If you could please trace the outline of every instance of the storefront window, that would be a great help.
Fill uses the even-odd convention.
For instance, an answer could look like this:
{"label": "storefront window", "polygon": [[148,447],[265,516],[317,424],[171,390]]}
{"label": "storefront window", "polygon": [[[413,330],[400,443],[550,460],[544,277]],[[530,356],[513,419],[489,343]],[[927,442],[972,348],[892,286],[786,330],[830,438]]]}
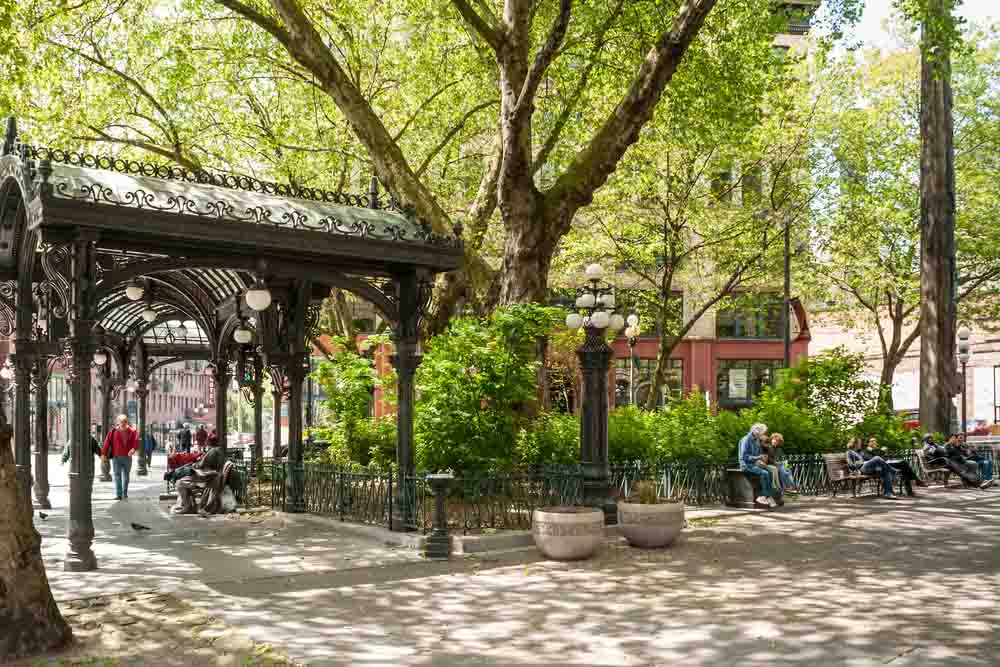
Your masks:
{"label": "storefront window", "polygon": [[716,318],[716,334],[718,338],[780,338],[781,332],[783,299],[776,295],[762,295],[755,297],[748,297],[718,310]]}
{"label": "storefront window", "polygon": [[[633,372],[630,358],[616,358],[614,364],[616,377],[615,406],[631,404],[632,394],[630,387],[630,380],[634,372],[635,390],[634,395],[636,404],[641,406],[645,404],[651,388],[656,366],[657,360],[644,358],[636,359]],[[684,389],[683,382],[683,359],[670,359],[664,386],[657,404],[663,405],[669,400],[682,397]]]}
{"label": "storefront window", "polygon": [[782,362],[778,360],[719,360],[717,379],[718,402],[721,408],[731,409],[750,406],[766,387],[774,386],[778,373],[782,366]]}

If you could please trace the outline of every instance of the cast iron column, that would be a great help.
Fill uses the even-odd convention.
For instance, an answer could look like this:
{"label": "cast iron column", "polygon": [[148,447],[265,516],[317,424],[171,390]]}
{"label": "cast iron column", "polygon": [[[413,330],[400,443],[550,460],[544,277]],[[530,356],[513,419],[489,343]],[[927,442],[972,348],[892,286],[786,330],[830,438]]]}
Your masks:
{"label": "cast iron column", "polygon": [[47,359],[39,358],[36,362],[33,381],[35,393],[35,405],[34,470],[34,486],[35,506],[41,509],[51,509],[51,504],[49,499],[48,462],[49,445],[48,438],[48,386],[49,376]]}
{"label": "cast iron column", "polygon": [[396,353],[389,358],[397,373],[397,469],[396,490],[391,521],[391,529],[397,531],[413,530],[414,526],[413,516],[414,510],[412,506],[415,494],[411,493],[414,482],[413,423],[414,376],[422,358],[416,354],[416,340],[397,340],[396,345]]}
{"label": "cast iron column", "polygon": [[281,454],[282,443],[281,432],[281,410],[283,394],[281,387],[278,387],[272,391],[273,405],[273,447],[272,458],[279,458]]}
{"label": "cast iron column", "polygon": [[67,378],[71,385],[72,414],[69,483],[70,501],[67,534],[69,547],[63,563],[66,571],[88,571],[97,569],[97,561],[92,549],[94,534],[91,499],[93,480],[93,456],[90,443],[91,411],[91,364],[94,352],[93,328],[96,303],[94,288],[96,281],[96,266],[93,243],[90,239],[79,239],[73,243],[71,258],[71,310],[69,319],[71,337],[68,342],[68,351],[71,357]]}
{"label": "cast iron column", "polygon": [[303,410],[303,386],[304,378],[302,358],[291,358],[287,372],[289,387],[288,420],[289,424],[287,465],[288,469],[288,477],[286,507],[287,512],[305,512],[304,485],[304,475],[302,430]]}
{"label": "cast iron column", "polygon": [[584,503],[602,509],[605,514],[605,523],[610,525],[617,522],[617,511],[616,504],[610,493],[608,454],[608,384],[608,372],[613,352],[604,339],[605,329],[586,327],[586,340],[577,352],[583,376],[583,390],[581,414],[581,462],[583,474],[583,485]]}
{"label": "cast iron column", "polygon": [[254,383],[252,387],[254,402],[254,444],[252,458],[251,472],[256,474],[256,469],[263,457],[263,397],[264,393],[263,380],[263,362],[259,354],[255,354],[253,371]]}
{"label": "cast iron column", "polygon": [[14,413],[14,437],[16,473],[22,490],[30,505],[31,489],[31,423],[30,419],[31,379],[34,362],[33,357],[22,353],[18,353],[13,356],[15,390]]}
{"label": "cast iron column", "polygon": [[145,447],[145,439],[147,435],[147,401],[149,392],[146,381],[143,376],[137,382],[137,387],[133,393],[137,401],[137,428],[140,445],[137,474],[139,476],[148,476],[148,468],[146,460]]}
{"label": "cast iron column", "polygon": [[[110,374],[110,357],[105,363],[97,368],[97,372],[100,378],[98,389],[101,396],[101,432],[99,445],[103,447],[103,440],[112,429],[112,412],[113,392]],[[106,459],[100,459],[101,471],[99,481],[106,482],[112,482],[110,456]],[[88,395],[88,409],[89,407],[89,393]],[[88,378],[90,372],[88,367]]]}
{"label": "cast iron column", "polygon": [[215,366],[216,370],[214,376],[216,384],[216,422],[215,426],[219,437],[219,446],[225,450],[227,448],[228,418],[227,414],[228,406],[228,394],[231,377],[228,360],[221,360],[216,362]]}

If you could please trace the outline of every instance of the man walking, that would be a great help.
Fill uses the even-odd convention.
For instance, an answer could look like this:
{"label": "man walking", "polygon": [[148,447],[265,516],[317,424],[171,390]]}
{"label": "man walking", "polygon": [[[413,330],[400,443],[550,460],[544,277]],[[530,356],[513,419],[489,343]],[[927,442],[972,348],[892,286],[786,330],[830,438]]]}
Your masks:
{"label": "man walking", "polygon": [[209,435],[208,431],[206,429],[204,424],[200,424],[195,434],[194,439],[199,451],[204,452],[206,448]]}
{"label": "man walking", "polygon": [[117,500],[127,499],[132,458],[139,449],[138,434],[129,424],[127,416],[123,414],[116,417],[117,427],[109,432],[105,439],[102,451],[102,459],[107,460],[111,457],[116,487]]}
{"label": "man walking", "polygon": [[190,452],[192,443],[192,434],[188,424],[184,424],[183,428],[180,431],[178,437],[179,452]]}

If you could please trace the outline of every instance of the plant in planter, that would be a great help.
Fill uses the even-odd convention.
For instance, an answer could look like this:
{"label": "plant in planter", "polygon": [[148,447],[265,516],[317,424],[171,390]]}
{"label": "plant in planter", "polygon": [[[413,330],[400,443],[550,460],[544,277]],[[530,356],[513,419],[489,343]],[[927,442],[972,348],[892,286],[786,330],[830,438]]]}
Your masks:
{"label": "plant in planter", "polygon": [[646,548],[660,548],[668,546],[676,539],[684,524],[684,504],[680,502],[661,501],[658,496],[655,484],[650,482],[638,482],[632,487],[632,491],[627,500],[618,502],[618,522],[621,533],[632,546]]}
{"label": "plant in planter", "polygon": [[556,560],[578,560],[588,558],[594,554],[605,540],[604,515],[603,511],[597,508],[578,506],[556,506],[544,508],[534,509],[532,517],[532,533],[535,544],[546,557]]}

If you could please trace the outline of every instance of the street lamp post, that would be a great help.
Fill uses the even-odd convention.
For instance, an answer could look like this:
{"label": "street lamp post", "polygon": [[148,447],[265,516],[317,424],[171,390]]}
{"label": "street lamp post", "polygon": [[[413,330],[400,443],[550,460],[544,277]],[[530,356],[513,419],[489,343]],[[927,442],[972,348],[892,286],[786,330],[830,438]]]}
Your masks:
{"label": "street lamp post", "polygon": [[625,331],[627,338],[627,342],[629,349],[629,390],[630,404],[635,406],[635,358],[634,349],[641,332],[639,325],[639,316],[633,313],[628,316],[627,320],[628,326]]}
{"label": "street lamp post", "polygon": [[584,380],[581,414],[581,465],[583,473],[584,503],[604,510],[606,524],[614,524],[617,518],[617,506],[610,494],[608,449],[608,373],[613,352],[604,339],[606,330],[619,331],[624,325],[623,316],[613,312],[615,305],[613,287],[602,282],[603,270],[598,264],[590,264],[585,271],[588,283],[577,289],[576,312],[570,312],[566,318],[566,326],[573,330],[583,327],[587,335],[583,344],[577,351]]}
{"label": "street lamp post", "polygon": [[967,365],[971,356],[971,348],[970,343],[971,333],[969,329],[963,326],[958,332],[958,358],[961,365],[961,427],[961,433],[967,433],[966,408],[967,378],[966,373]]}

